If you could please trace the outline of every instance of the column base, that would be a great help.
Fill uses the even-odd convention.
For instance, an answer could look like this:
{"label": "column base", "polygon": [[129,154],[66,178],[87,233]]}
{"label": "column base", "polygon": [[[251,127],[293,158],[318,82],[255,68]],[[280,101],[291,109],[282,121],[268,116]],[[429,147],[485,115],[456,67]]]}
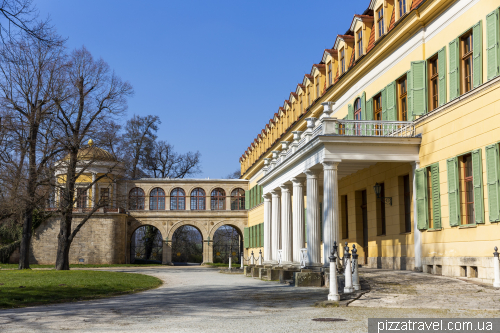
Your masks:
{"label": "column base", "polygon": [[340,295],[338,294],[329,294],[328,296],[328,300],[331,301],[340,301]]}
{"label": "column base", "polygon": [[354,284],[353,287],[354,290],[357,291],[361,290],[361,286],[359,285]]}
{"label": "column base", "polygon": [[344,289],[344,293],[352,293],[354,290],[354,288],[352,287],[345,287]]}

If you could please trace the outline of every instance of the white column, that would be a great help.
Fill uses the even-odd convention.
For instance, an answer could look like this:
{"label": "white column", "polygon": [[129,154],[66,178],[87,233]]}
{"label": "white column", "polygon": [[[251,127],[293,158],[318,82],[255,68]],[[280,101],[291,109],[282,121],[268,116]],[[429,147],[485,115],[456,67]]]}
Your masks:
{"label": "white column", "polygon": [[307,214],[306,218],[307,230],[307,253],[308,261],[307,266],[322,266],[321,259],[321,237],[319,213],[319,205],[318,198],[319,194],[318,181],[318,171],[308,169],[305,173],[307,177],[307,186],[306,190],[307,194],[307,205],[306,210]]}
{"label": "white column", "polygon": [[338,214],[339,216],[338,195],[338,181],[337,172],[338,162],[323,162],[324,174],[324,180],[323,187],[324,191],[323,196],[323,213],[323,261],[324,267],[329,267],[330,263],[329,258],[333,243],[335,241],[339,242],[339,221]]}
{"label": "white column", "polygon": [[413,217],[414,229],[413,227],[414,233],[414,270],[417,271],[422,272],[422,262],[421,239],[421,232],[418,228],[417,219],[417,212],[416,189],[416,171],[419,167],[419,162],[415,161],[413,164],[412,173],[413,171],[413,191],[412,195],[413,201]]}
{"label": "white column", "polygon": [[264,201],[264,263],[266,264],[271,263],[272,259],[272,241],[271,243],[272,237],[272,211],[271,198],[271,194],[267,193],[263,195]]}
{"label": "white column", "polygon": [[293,212],[292,216],[293,220],[293,262],[300,265],[301,248],[305,248],[304,229],[304,204],[303,183],[303,179],[293,178],[291,180],[293,184]]}
{"label": "white column", "polygon": [[281,223],[280,212],[281,214],[280,207],[280,195],[278,190],[271,191],[272,197],[272,215],[271,248],[271,254],[273,263],[277,265],[278,259],[278,250],[282,247],[280,246],[281,234]]}
{"label": "white column", "polygon": [[288,265],[292,263],[293,258],[292,227],[292,218],[291,195],[291,189],[289,185],[284,184],[280,186],[281,190],[281,226],[282,236],[281,240],[282,258],[282,264]]}
{"label": "white column", "polygon": [[96,182],[95,184],[96,178],[96,173],[92,173],[92,180],[93,184],[91,188],[92,188],[92,197],[91,207],[95,207],[97,203],[98,197],[96,191]]}

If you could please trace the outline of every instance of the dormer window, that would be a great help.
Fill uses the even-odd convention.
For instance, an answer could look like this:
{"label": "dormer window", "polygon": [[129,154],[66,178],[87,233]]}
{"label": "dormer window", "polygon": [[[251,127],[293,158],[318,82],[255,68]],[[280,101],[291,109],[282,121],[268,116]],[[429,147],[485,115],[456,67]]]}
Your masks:
{"label": "dormer window", "polygon": [[378,11],[377,9],[377,17],[378,33],[378,37],[381,37],[384,33],[384,17],[383,9],[382,5]]}
{"label": "dormer window", "polygon": [[345,48],[341,48],[343,49],[340,52],[340,59],[341,73],[344,73],[345,71]]}
{"label": "dormer window", "polygon": [[316,98],[319,98],[320,96],[320,89],[319,80],[319,76],[316,80]]}
{"label": "dormer window", "polygon": [[398,0],[399,12],[399,16],[400,18],[404,15],[406,14],[406,0]]}
{"label": "dormer window", "polygon": [[357,40],[358,53],[358,57],[361,57],[363,54],[363,48],[362,33],[362,29],[358,29],[360,30],[357,33],[358,42]]}
{"label": "dormer window", "polygon": [[328,65],[328,71],[329,71],[328,75],[329,85],[332,85],[333,81],[332,65],[331,61]]}

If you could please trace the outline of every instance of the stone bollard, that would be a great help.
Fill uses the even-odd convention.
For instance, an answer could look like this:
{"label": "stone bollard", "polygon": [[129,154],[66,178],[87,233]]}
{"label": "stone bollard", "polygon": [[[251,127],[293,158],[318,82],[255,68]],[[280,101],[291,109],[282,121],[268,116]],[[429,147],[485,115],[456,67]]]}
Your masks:
{"label": "stone bollard", "polygon": [[336,243],[335,241],[331,252],[331,256],[329,257],[330,261],[330,270],[329,285],[329,289],[328,300],[331,301],[340,301],[340,296],[338,293],[337,276],[336,259],[335,254],[337,247]]}
{"label": "stone bollard", "polygon": [[244,257],[242,253],[241,258],[241,264],[240,268],[243,269],[244,267]]}
{"label": "stone bollard", "polygon": [[251,252],[250,263],[251,265],[255,265],[255,260],[253,251]]}
{"label": "stone bollard", "polygon": [[492,254],[494,254],[493,264],[494,263],[493,267],[494,269],[494,281],[493,286],[496,288],[500,288],[500,269],[499,256],[498,249],[495,245],[494,250],[496,251]]}
{"label": "stone bollard", "polygon": [[262,250],[259,250],[259,254],[258,265],[261,266],[262,266],[262,257],[263,259],[262,254]]}
{"label": "stone bollard", "polygon": [[345,282],[344,293],[350,293],[354,291],[352,284],[352,277],[351,262],[350,257],[349,248],[346,241],[345,246],[344,258],[345,260],[345,270],[344,268]]}
{"label": "stone bollard", "polygon": [[355,244],[353,244],[352,255],[352,264],[353,268],[352,269],[353,273],[352,277],[353,281],[353,289],[357,291],[361,289],[360,282],[359,284],[358,264],[358,257],[357,250],[355,246]]}

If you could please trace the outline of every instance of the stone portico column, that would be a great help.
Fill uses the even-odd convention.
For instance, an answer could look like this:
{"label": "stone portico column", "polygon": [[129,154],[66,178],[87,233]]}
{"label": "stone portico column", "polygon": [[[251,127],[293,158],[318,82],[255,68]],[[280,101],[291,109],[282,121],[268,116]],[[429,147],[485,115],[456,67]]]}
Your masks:
{"label": "stone portico column", "polygon": [[412,164],[413,182],[413,191],[412,195],[413,207],[414,211],[413,212],[413,221],[414,225],[413,229],[414,237],[414,270],[419,272],[423,272],[422,261],[421,238],[421,232],[418,228],[417,221],[417,210],[416,191],[417,187],[416,182],[416,171],[419,167],[419,162],[417,161]]}
{"label": "stone portico column", "polygon": [[330,264],[329,255],[335,240],[339,245],[339,221],[338,214],[339,216],[338,197],[338,180],[337,171],[338,163],[334,162],[323,162],[324,173],[323,194],[323,252],[323,267],[329,267]]}
{"label": "stone portico column", "polygon": [[319,195],[318,178],[318,172],[310,169],[305,172],[307,179],[307,186],[306,190],[307,194],[307,215],[306,219],[307,223],[307,253],[308,261],[307,266],[322,266],[321,259],[321,233],[320,226],[319,203],[318,199]]}
{"label": "stone portico column", "polygon": [[301,249],[305,247],[304,230],[304,204],[303,183],[303,179],[293,178],[291,180],[293,184],[293,212],[292,216],[293,220],[293,262],[299,265],[300,261]]}
{"label": "stone portico column", "polygon": [[264,263],[271,263],[272,259],[272,248],[271,244],[272,230],[272,211],[271,198],[271,194],[267,193],[263,195],[264,201]]}
{"label": "stone portico column", "polygon": [[281,190],[281,203],[282,207],[281,216],[281,229],[282,235],[281,239],[282,259],[282,264],[291,264],[293,259],[292,227],[292,218],[291,195],[291,190],[289,185],[284,184],[280,186]]}
{"label": "stone portico column", "polygon": [[272,197],[272,215],[271,248],[271,254],[273,263],[278,263],[278,251],[281,247],[280,245],[281,235],[280,200],[280,195],[278,190],[271,191]]}

